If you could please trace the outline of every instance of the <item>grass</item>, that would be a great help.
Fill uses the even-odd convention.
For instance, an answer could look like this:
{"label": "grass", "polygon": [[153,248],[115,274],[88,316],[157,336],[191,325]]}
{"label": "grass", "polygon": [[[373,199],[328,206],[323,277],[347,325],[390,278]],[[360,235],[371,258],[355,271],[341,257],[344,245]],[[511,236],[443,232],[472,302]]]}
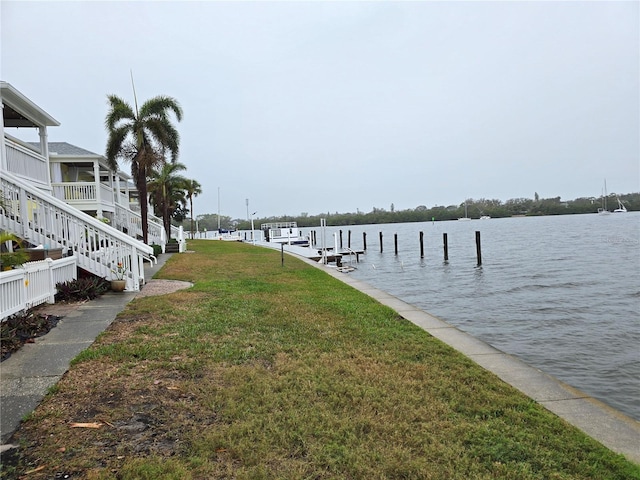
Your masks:
{"label": "grass", "polygon": [[[30,470],[29,478],[47,478],[67,474],[90,479],[193,479],[216,478],[257,479],[640,479],[640,468],[607,449],[389,309],[322,272],[288,256],[281,267],[279,252],[229,242],[193,241],[189,245],[196,253],[174,255],[160,272],[162,278],[192,281],[194,287],[165,296],[136,298],[94,345],[79,355],[66,375],[22,426],[13,439],[21,444],[21,462],[12,472],[18,475]],[[99,422],[100,429],[71,428],[72,422]]]}

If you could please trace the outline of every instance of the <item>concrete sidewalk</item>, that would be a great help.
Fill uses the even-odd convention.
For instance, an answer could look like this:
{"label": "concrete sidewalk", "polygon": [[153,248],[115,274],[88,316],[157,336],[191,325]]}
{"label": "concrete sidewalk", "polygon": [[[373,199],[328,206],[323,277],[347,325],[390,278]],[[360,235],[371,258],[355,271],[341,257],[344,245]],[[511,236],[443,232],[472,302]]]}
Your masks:
{"label": "concrete sidewalk", "polygon": [[[68,310],[55,328],[45,335],[36,339],[34,343],[28,343],[0,364],[0,430],[1,450],[7,449],[10,445],[4,445],[19,425],[23,417],[33,411],[41,401],[50,387],[56,384],[68,369],[72,359],[93,343],[98,334],[105,330],[138,292],[107,293],[98,298]],[[145,278],[149,281],[172,254],[159,255],[157,265],[145,264]]]}

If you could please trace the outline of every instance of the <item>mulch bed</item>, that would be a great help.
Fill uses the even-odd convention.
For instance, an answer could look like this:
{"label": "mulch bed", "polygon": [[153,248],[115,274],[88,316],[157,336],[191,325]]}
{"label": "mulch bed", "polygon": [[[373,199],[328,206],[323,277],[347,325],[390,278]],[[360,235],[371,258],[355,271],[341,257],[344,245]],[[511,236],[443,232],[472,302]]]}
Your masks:
{"label": "mulch bed", "polygon": [[44,335],[54,328],[62,317],[31,311],[14,315],[0,323],[0,362],[5,360],[11,356],[11,354],[17,351],[26,343],[33,343],[35,338],[39,337]]}

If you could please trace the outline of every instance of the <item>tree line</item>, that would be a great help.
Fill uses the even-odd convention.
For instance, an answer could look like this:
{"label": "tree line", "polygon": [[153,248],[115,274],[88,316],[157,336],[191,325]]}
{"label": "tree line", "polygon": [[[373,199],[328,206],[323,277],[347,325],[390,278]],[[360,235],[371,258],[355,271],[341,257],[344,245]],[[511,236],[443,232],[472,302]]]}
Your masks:
{"label": "tree line", "polygon": [[[529,198],[516,198],[503,201],[496,199],[468,199],[458,205],[428,207],[421,205],[412,209],[396,210],[392,204],[389,209],[375,207],[369,212],[333,213],[329,212],[311,216],[305,213],[295,216],[278,216],[254,219],[254,225],[259,228],[260,223],[294,221],[301,227],[311,227],[318,226],[322,218],[326,219],[328,224],[335,226],[370,224],[421,222],[454,220],[465,216],[465,207],[470,218],[478,218],[483,215],[498,218],[517,216],[533,216],[596,213],[602,204],[603,197],[584,197],[563,202],[560,197],[540,198],[536,195],[533,199]],[[640,210],[640,192],[621,195],[610,195],[607,204],[617,206],[618,197],[630,212]],[[220,223],[226,227],[234,226],[242,230],[248,230],[252,227],[249,221],[242,219],[232,220],[228,217],[223,217],[225,221]],[[217,222],[215,213],[202,217]]]}

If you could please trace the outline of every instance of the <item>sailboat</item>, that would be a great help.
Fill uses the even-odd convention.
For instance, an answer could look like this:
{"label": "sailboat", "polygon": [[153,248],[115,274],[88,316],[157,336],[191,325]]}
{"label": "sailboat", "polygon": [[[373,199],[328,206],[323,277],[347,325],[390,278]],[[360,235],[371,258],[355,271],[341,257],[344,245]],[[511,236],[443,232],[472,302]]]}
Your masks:
{"label": "sailboat", "polygon": [[618,203],[618,208],[614,209],[613,212],[616,213],[627,213],[627,209],[626,208],[617,195],[616,194],[616,198]]}
{"label": "sailboat", "polygon": [[466,201],[464,205],[465,211],[465,217],[461,218],[458,218],[458,221],[468,221],[472,220],[468,217],[467,205]]}
{"label": "sailboat", "polygon": [[602,207],[598,209],[598,214],[601,215],[608,215],[612,213],[607,209],[607,193],[606,180],[605,178],[604,185],[604,191],[602,199]]}

